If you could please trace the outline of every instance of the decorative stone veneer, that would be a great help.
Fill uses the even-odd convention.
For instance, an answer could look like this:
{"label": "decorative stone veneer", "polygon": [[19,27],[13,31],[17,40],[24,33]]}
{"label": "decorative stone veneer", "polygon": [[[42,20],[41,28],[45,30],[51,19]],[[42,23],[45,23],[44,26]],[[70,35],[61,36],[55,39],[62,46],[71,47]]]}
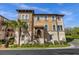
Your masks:
{"label": "decorative stone veneer", "polygon": [[[51,41],[53,44],[54,41],[58,41],[58,36],[57,32],[49,32],[49,33],[52,37]],[[65,37],[65,33],[63,32],[59,32],[59,40],[62,41],[66,41]]]}

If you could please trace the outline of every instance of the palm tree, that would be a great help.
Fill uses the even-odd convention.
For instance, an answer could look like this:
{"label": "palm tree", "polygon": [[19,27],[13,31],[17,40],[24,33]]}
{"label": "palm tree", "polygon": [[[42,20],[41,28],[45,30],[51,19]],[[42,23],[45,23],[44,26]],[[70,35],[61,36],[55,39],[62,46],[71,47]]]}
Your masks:
{"label": "palm tree", "polygon": [[[28,30],[27,22],[26,22],[22,20],[14,21],[16,20],[13,20],[9,21],[5,21],[4,24],[5,28],[5,32],[8,32],[7,31],[7,30],[10,26],[15,32],[17,28],[18,30],[19,36],[18,45],[20,46],[21,35],[22,27],[25,31],[25,33],[28,33],[27,28]],[[5,47],[8,47],[9,39],[7,38],[11,36],[6,37],[5,35],[5,38],[6,42]],[[6,33],[6,34],[7,34],[8,33]]]}
{"label": "palm tree", "polygon": [[5,47],[7,48],[9,44],[9,39],[13,37],[8,35],[7,37],[6,35],[8,34],[7,31],[9,28],[9,27],[12,28],[13,31],[17,30],[15,29],[19,27],[18,26],[17,22],[13,20],[8,20],[10,21],[5,21],[4,23],[5,31],[5,42],[6,40]]}
{"label": "palm tree", "polygon": [[21,37],[20,39],[21,35],[22,29],[27,30],[25,32],[25,33],[28,32],[27,29],[28,29],[27,22],[23,20],[18,20],[17,22],[19,30],[19,40],[18,44],[20,47],[20,43]]}
{"label": "palm tree", "polygon": [[9,35],[8,30],[7,32],[8,29],[11,25],[10,21],[4,21],[5,33],[5,47],[7,48],[8,47]]}

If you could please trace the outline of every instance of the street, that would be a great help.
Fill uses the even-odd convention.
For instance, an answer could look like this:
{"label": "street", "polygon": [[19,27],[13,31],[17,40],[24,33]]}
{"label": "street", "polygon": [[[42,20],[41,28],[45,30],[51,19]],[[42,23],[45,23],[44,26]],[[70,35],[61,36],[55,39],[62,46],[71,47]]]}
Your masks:
{"label": "street", "polygon": [[76,48],[70,49],[72,48],[68,49],[47,49],[43,50],[45,49],[38,50],[40,49],[34,50],[0,50],[0,55],[78,55],[79,53],[79,49],[78,48],[74,49]]}
{"label": "street", "polygon": [[79,55],[79,40],[76,39],[71,42],[69,43],[73,45],[69,48],[54,48],[40,49],[33,49],[31,48],[32,49],[24,48],[19,49],[21,48],[17,49],[16,48],[14,49],[3,49],[1,50],[0,48],[0,55]]}

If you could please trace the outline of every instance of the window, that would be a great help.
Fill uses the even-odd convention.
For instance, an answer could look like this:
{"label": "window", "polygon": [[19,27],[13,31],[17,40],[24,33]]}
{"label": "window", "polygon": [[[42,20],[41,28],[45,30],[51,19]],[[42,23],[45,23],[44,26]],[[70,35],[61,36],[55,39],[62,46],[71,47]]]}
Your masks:
{"label": "window", "polygon": [[56,20],[56,16],[52,16],[52,19],[53,21]]}
{"label": "window", "polygon": [[62,30],[62,25],[60,25],[60,29],[62,32],[63,28]]}
{"label": "window", "polygon": [[48,25],[45,25],[45,30],[49,29],[48,28]]}
{"label": "window", "polygon": [[43,20],[44,18],[44,16],[40,16],[40,19]]}
{"label": "window", "polygon": [[57,31],[60,31],[59,24],[57,27]]}
{"label": "window", "polygon": [[60,20],[61,20],[61,16],[57,16],[57,19]]}
{"label": "window", "polygon": [[55,32],[55,25],[53,25],[53,29]]}
{"label": "window", "polygon": [[45,20],[48,20],[48,16],[45,16]]}
{"label": "window", "polygon": [[17,19],[22,19],[22,15],[20,14],[19,13],[19,18]]}
{"label": "window", "polygon": [[24,15],[23,16],[22,14],[21,19],[24,19]]}
{"label": "window", "polygon": [[28,16],[26,14],[24,19],[28,19]]}
{"label": "window", "polygon": [[40,18],[38,17],[40,16],[37,16],[37,20],[38,22]]}
{"label": "window", "polygon": [[52,20],[54,20],[54,16],[52,16]]}
{"label": "window", "polygon": [[22,35],[22,40],[24,40],[24,35]]}
{"label": "window", "polygon": [[26,20],[29,19],[29,14],[21,14],[19,18],[22,19]]}
{"label": "window", "polygon": [[25,16],[24,14],[24,19],[27,19],[25,20],[29,19],[29,15],[27,13]]}
{"label": "window", "polygon": [[62,30],[62,25],[58,25],[57,27],[57,31],[62,31],[63,29]]}

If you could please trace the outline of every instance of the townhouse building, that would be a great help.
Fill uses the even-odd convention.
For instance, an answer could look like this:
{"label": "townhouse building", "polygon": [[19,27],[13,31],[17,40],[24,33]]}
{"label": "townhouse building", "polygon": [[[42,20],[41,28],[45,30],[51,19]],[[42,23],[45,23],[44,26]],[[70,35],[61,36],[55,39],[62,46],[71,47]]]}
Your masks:
{"label": "townhouse building", "polygon": [[28,31],[30,35],[30,39],[28,40],[33,40],[34,42],[38,42],[42,44],[44,44],[46,42],[52,42],[53,43],[55,41],[66,41],[64,29],[63,16],[65,15],[61,14],[35,14],[34,10],[27,10],[23,9],[19,9],[17,10],[18,14],[18,20],[23,20],[27,22],[28,26]]}

